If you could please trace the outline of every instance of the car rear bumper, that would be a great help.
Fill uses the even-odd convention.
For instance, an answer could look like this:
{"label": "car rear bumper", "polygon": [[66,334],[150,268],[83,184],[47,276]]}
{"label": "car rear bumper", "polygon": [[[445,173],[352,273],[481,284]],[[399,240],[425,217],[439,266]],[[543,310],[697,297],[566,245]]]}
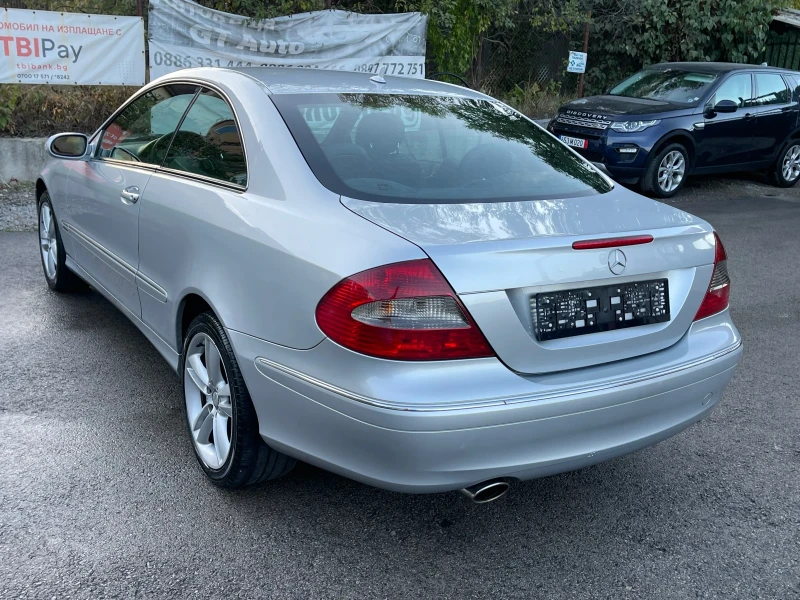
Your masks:
{"label": "car rear bumper", "polygon": [[[499,365],[512,377],[530,386],[530,395],[520,394],[518,389],[496,389],[493,397],[457,408],[431,402],[415,407],[406,403],[395,407],[322,381],[267,358],[267,343],[231,331],[232,339],[259,418],[260,434],[270,445],[297,458],[365,483],[395,491],[421,493],[453,490],[496,477],[525,480],[580,468],[632,452],[668,438],[701,419],[715,407],[741,356],[741,340],[725,314],[717,323],[703,323],[696,334],[709,351],[708,342],[715,338],[719,347],[698,357],[687,340],[659,353],[662,369],[645,368],[651,363],[637,359],[586,369],[538,378],[538,384]],[[467,385],[482,388],[482,382],[453,381],[453,386]],[[473,377],[486,378],[488,372],[475,367]],[[437,384],[431,381],[428,387],[433,395]],[[624,362],[632,368],[619,369]]]}

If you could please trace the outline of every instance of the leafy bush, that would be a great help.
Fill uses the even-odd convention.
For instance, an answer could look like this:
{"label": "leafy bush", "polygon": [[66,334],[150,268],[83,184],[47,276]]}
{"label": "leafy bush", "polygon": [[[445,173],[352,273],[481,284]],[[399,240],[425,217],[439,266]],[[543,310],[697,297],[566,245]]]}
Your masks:
{"label": "leafy bush", "polygon": [[94,132],[108,116],[137,89],[131,87],[99,86],[43,86],[21,85],[0,85],[0,135],[26,137],[48,136],[58,132],[73,131],[88,133]]}
{"label": "leafy bush", "polygon": [[545,85],[541,85],[535,82],[522,86],[518,85],[509,93],[502,98],[507,104],[531,118],[538,119],[549,118],[553,116],[561,105],[575,98],[574,94],[563,93],[560,84],[554,80]]}
{"label": "leafy bush", "polygon": [[19,86],[9,86],[4,99],[0,93],[0,132],[4,131],[11,124],[15,109],[19,99],[20,93]]}
{"label": "leafy bush", "polygon": [[587,84],[589,93],[599,93],[626,76],[649,64],[672,61],[711,61],[756,62],[765,48],[773,3],[768,0],[535,0],[532,14],[540,25],[556,30],[585,21],[591,11]]}
{"label": "leafy bush", "polygon": [[418,11],[429,15],[427,57],[437,70],[464,73],[470,68],[478,53],[483,36],[491,27],[512,27],[510,16],[516,10],[519,0],[396,0],[396,10],[407,11]]}

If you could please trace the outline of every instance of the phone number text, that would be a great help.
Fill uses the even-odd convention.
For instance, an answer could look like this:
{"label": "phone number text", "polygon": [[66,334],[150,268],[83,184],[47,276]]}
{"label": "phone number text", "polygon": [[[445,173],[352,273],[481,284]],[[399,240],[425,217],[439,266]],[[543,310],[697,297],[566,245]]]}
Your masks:
{"label": "phone number text", "polygon": [[[181,68],[202,67],[250,67],[254,66],[269,67],[324,68],[337,69],[336,65],[302,64],[276,63],[266,63],[237,60],[228,60],[203,56],[156,51],[152,54],[151,59],[153,65],[158,66]],[[353,70],[359,72],[394,75],[419,76],[424,73],[424,62],[398,62],[377,61],[368,63],[342,65],[339,69]]]}

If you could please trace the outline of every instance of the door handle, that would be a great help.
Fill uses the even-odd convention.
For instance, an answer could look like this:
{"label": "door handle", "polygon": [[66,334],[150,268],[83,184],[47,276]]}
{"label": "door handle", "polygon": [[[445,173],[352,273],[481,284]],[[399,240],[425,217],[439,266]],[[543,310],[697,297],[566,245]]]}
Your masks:
{"label": "door handle", "polygon": [[754,115],[750,113],[746,113],[743,118],[746,120],[752,119]]}
{"label": "door handle", "polygon": [[139,200],[140,194],[140,189],[136,186],[131,186],[126,188],[121,191],[121,199],[123,203],[130,204],[135,204]]}

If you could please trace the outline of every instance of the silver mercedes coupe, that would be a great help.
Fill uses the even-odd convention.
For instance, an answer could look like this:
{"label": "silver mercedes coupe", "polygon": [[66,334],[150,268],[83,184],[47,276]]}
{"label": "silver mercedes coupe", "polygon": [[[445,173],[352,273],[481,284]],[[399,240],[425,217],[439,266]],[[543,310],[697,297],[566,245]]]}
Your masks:
{"label": "silver mercedes coupe", "polygon": [[497,100],[469,89],[419,79],[305,69],[208,69],[181,70],[144,86],[91,136],[66,132],[47,141],[48,158],[37,184],[41,261],[48,286],[61,293],[88,283],[124,313],[177,371],[183,383],[187,427],[199,464],[213,483],[231,488],[279,478],[301,460],[374,486],[403,492],[426,493],[461,489],[476,502],[493,501],[513,483],[592,465],[651,445],[699,421],[716,406],[742,355],[742,340],[728,313],[730,284],[724,247],[710,224],[673,207],[640,196],[617,185],[543,129]]}

